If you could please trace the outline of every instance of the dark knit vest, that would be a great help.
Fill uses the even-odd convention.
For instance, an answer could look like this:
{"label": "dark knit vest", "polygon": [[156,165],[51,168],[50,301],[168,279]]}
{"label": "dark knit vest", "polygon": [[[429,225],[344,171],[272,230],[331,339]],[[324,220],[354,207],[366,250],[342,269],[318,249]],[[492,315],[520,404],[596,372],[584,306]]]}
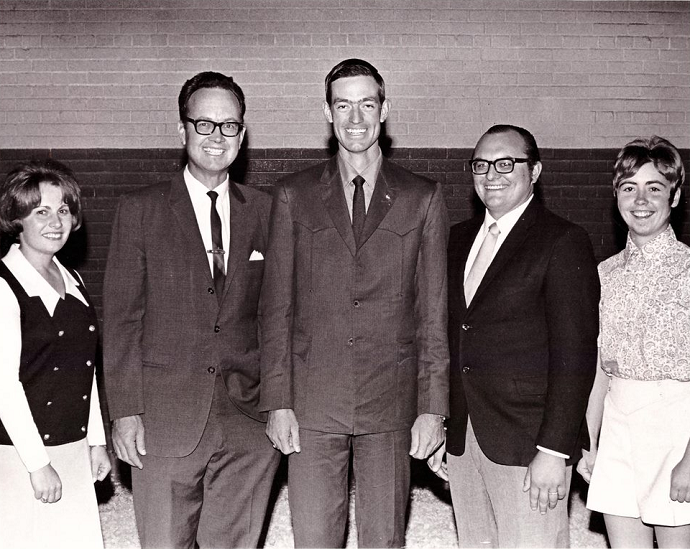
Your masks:
{"label": "dark knit vest", "polygon": [[[78,289],[89,303],[89,307],[68,293],[65,299],[60,299],[52,318],[48,312],[39,296],[30,297],[4,263],[0,260],[0,277],[4,278],[15,295],[20,306],[22,344],[19,375],[35,423],[45,446],[52,446],[74,442],[85,437],[87,430],[98,336],[95,311],[88,295],[81,285]],[[0,420],[0,444],[12,446],[12,442]]]}

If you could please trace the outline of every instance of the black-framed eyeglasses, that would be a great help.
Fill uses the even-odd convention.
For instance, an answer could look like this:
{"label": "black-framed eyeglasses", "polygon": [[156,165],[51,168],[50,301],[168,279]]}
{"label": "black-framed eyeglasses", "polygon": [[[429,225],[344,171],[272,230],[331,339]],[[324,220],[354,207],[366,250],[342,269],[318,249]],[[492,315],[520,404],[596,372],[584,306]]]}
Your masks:
{"label": "black-framed eyeglasses", "polygon": [[479,158],[471,160],[470,164],[473,174],[478,175],[482,175],[487,174],[491,166],[493,165],[496,172],[500,174],[508,174],[513,172],[515,164],[529,162],[529,159],[523,158],[512,158],[509,157],[505,158],[500,158],[493,161],[486,160]]}
{"label": "black-framed eyeglasses", "polygon": [[219,127],[222,135],[226,137],[236,137],[241,131],[245,127],[244,124],[237,122],[216,122],[204,119],[192,119],[188,117],[184,117],[186,121],[192,123],[197,134],[207,136],[213,134],[216,128]]}

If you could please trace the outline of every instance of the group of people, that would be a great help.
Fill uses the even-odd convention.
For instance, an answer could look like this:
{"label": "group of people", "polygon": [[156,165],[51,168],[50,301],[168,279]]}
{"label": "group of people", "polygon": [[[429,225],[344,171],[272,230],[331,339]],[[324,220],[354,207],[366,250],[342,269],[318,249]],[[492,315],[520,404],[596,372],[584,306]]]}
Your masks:
{"label": "group of people", "polygon": [[[280,454],[288,455],[288,496],[296,547],[342,547],[346,536],[350,470],[354,477],[359,547],[404,547],[411,455],[449,483],[461,547],[569,546],[567,499],[574,465],[589,483],[588,507],[604,514],[610,542],[615,546],[690,546],[690,259],[690,248],[677,240],[669,224],[686,173],[675,146],[658,137],[634,140],[620,151],[614,167],[613,194],[629,232],[625,250],[597,266],[587,232],[546,209],[533,194],[543,168],[533,134],[515,125],[494,125],[478,140],[469,163],[476,193],[486,208],[479,216],[450,228],[441,185],[403,169],[382,155],[378,136],[391,108],[382,77],[368,61],[347,58],[326,75],[324,113],[338,143],[338,153],[328,161],[280,180],[272,196],[234,182],[227,176],[246,135],[244,92],[230,76],[204,71],[187,81],[180,92],[178,133],[188,161],[172,180],[122,196],[115,216],[104,284],[103,363],[113,445],[118,458],[131,465],[136,523],[142,547],[254,547],[259,543]],[[0,542],[10,547],[102,547],[93,482],[104,478],[110,469],[94,373],[98,337],[96,313],[78,273],[61,265],[55,255],[81,223],[80,190],[70,170],[55,161],[24,163],[9,173],[0,191],[0,230],[17,240],[0,263]]]}

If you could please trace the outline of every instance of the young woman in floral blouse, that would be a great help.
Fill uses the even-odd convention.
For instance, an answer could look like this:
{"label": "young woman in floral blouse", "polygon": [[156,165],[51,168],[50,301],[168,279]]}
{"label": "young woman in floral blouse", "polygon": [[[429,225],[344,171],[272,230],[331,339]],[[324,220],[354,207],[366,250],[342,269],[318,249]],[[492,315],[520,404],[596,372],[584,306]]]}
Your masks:
{"label": "young woman in floral blouse", "polygon": [[590,484],[587,507],[603,513],[611,547],[652,547],[655,533],[659,547],[690,547],[690,382],[690,299],[690,248],[677,240],[670,224],[671,209],[678,205],[685,175],[682,160],[676,148],[666,140],[656,137],[632,141],[619,152],[614,168],[613,185],[619,211],[629,230],[626,249],[598,265],[602,291],[600,309],[599,368],[587,411],[591,448],[580,461],[577,469]]}

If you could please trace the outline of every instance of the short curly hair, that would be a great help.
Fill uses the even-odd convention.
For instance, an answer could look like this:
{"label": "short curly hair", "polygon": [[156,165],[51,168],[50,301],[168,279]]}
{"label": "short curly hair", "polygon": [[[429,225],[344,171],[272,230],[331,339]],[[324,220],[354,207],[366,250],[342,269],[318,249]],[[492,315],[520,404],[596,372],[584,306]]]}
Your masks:
{"label": "short curly hair", "polygon": [[681,157],[676,147],[667,140],[656,135],[649,138],[638,138],[625,145],[618,154],[613,170],[613,187],[615,191],[622,181],[635,175],[642,166],[651,162],[655,167],[671,184],[671,197],[681,187],[685,178],[685,168]]}
{"label": "short curly hair", "polygon": [[62,191],[64,201],[67,205],[71,214],[75,217],[76,222],[72,227],[73,232],[81,226],[82,220],[81,192],[73,173],[67,166],[55,160],[36,160],[22,163],[13,168],[7,175],[0,189],[0,230],[16,239],[22,231],[22,220],[28,216],[32,210],[40,205],[41,201],[40,183],[46,183],[59,187]]}

